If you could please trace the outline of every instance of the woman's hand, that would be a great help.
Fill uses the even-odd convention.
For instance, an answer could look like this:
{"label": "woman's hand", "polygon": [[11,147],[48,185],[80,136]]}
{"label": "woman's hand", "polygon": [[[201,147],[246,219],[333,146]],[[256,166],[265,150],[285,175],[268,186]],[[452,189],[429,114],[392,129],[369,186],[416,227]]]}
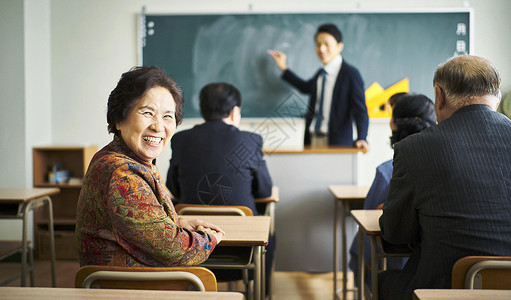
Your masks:
{"label": "woman's hand", "polygon": [[283,53],[279,51],[272,50],[268,50],[267,53],[271,55],[275,61],[278,67],[283,71],[285,71],[287,68],[286,58],[287,58],[286,54]]}
{"label": "woman's hand", "polygon": [[179,223],[180,227],[181,227],[190,231],[194,231],[195,230],[193,226],[190,224],[189,223],[189,222],[182,218],[179,218]]}
{"label": "woman's hand", "polygon": [[217,242],[217,245],[221,241],[225,234],[223,231],[217,231],[210,228],[206,228],[201,226],[199,226],[198,231],[204,232],[210,235],[210,236],[214,236]]}
{"label": "woman's hand", "polygon": [[217,242],[220,242],[223,237],[225,233],[221,228],[211,223],[198,219],[188,220],[188,221],[182,218],[180,218],[180,226],[191,231],[200,231],[205,232],[216,237]]}

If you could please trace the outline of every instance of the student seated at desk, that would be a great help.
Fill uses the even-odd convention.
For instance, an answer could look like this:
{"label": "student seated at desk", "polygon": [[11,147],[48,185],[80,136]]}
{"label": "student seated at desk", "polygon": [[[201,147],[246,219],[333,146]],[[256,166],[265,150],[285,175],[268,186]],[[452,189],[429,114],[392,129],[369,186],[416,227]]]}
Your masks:
{"label": "student seated at desk", "polygon": [[[390,123],[390,127],[392,131],[392,136],[390,137],[391,147],[396,143],[410,135],[420,132],[424,129],[436,124],[436,119],[433,102],[428,98],[421,94],[415,94],[400,93],[393,95],[388,101],[392,108],[392,115]],[[376,209],[379,205],[383,204],[387,197],[389,188],[389,182],[392,175],[393,165],[392,167],[393,160],[392,159],[379,165],[376,170],[376,175],[374,180],[364,202],[364,209]],[[358,260],[358,236],[356,236],[353,241],[350,248],[350,256],[349,267],[354,273],[356,281],[358,278],[358,270],[357,266]],[[402,258],[387,258],[387,269],[401,269],[406,259]],[[371,262],[370,249],[370,243],[369,239],[366,235],[364,238],[364,262]],[[369,287],[371,286],[371,282],[370,270],[365,278]]]}
{"label": "student seated at desk", "polygon": [[237,88],[227,83],[211,83],[202,88],[200,94],[200,109],[205,122],[190,129],[176,133],[171,141],[172,155],[167,176],[167,186],[175,197],[179,199],[179,203],[192,204],[221,205],[239,205],[249,207],[257,215],[254,199],[268,197],[272,194],[272,182],[263,155],[262,148],[263,140],[259,134],[238,130],[241,117],[241,95]]}
{"label": "student seated at desk", "polygon": [[174,82],[158,67],[137,67],[123,74],[117,85],[108,98],[107,113],[108,131],[114,134],[113,141],[96,153],[92,159],[86,173],[77,206],[76,219],[76,238],[80,265],[143,266],[163,266],[196,265],[205,261],[225,234],[219,227],[200,220],[186,221],[178,218],[167,189],[155,164],[155,160],[165,148],[182,118],[183,99],[181,91]]}
{"label": "student seated at desk", "polygon": [[[241,117],[241,95],[238,89],[229,83],[210,83],[202,88],[200,94],[200,109],[205,122],[190,129],[176,133],[171,141],[172,155],[166,183],[172,194],[179,199],[179,203],[210,205],[233,205],[246,206],[252,209],[254,215],[258,215],[254,199],[258,198],[269,197],[272,191],[272,182],[263,155],[262,149],[263,141],[259,134],[238,130]],[[266,248],[266,270],[270,272],[274,241],[274,237],[270,237],[269,244]]]}
{"label": "student seated at desk", "polygon": [[451,59],[437,68],[433,80],[435,99],[435,108],[438,124],[401,141],[394,146],[394,164],[388,197],[383,206],[383,213],[379,220],[382,238],[392,244],[413,244],[413,251],[402,270],[390,270],[380,273],[378,277],[379,299],[411,299],[414,289],[443,289],[451,287],[451,276],[454,263],[463,256],[511,256],[511,121],[505,116],[495,111],[500,100],[501,77],[499,71],[490,61],[477,56],[463,55]]}

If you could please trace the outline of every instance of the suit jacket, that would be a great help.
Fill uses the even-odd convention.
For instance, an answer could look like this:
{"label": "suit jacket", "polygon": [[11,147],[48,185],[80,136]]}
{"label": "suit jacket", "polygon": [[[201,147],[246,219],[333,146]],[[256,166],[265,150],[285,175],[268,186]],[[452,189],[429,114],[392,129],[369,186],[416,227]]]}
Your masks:
{"label": "suit jacket", "polygon": [[190,129],[175,134],[171,141],[172,155],[167,176],[167,186],[175,197],[179,198],[179,203],[221,205],[241,205],[250,207],[256,216],[257,214],[254,198],[267,197],[271,195],[272,182],[265,162],[263,158],[262,147],[263,141],[260,135],[253,133],[242,131],[233,126],[218,120],[205,122]]}
{"label": "suit jacket", "polygon": [[[353,137],[353,122],[355,122],[357,127],[357,140],[366,140],[368,129],[368,116],[363,85],[363,81],[358,70],[343,60],[335,84],[331,104],[328,128],[328,141],[329,145],[353,146],[354,142]],[[316,102],[318,97],[317,92],[317,80],[320,75],[320,69],[309,81],[304,81],[288,69],[282,74],[282,78],[302,92],[310,95],[307,113],[305,114],[306,124],[304,143],[306,145],[310,145],[310,128],[315,112]]]}
{"label": "suit jacket", "polygon": [[414,243],[418,244],[403,270],[390,275],[382,274],[381,289],[382,296],[392,299],[410,299],[414,288],[450,288],[452,266],[459,258],[470,255],[511,255],[511,121],[503,115],[492,111],[485,105],[471,105],[458,110],[455,114],[438,125],[408,137],[394,145],[394,168],[389,190],[389,196],[383,207],[383,214],[380,220],[383,239],[394,244]]}

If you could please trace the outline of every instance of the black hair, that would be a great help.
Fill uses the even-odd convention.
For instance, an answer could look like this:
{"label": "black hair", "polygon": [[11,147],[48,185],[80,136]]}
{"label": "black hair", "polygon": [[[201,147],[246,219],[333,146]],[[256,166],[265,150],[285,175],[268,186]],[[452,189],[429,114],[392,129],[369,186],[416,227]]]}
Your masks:
{"label": "black hair", "polygon": [[235,106],[241,107],[241,95],[238,89],[229,83],[219,82],[221,83],[212,83],[208,84],[201,89],[199,99],[200,97],[200,108],[202,117],[207,121],[224,119],[229,115]]}
{"label": "black hair", "polygon": [[420,94],[408,94],[400,97],[395,101],[392,113],[392,118],[394,123],[397,127],[397,130],[392,131],[392,135],[390,138],[391,142],[391,146],[408,136],[412,134],[417,133],[431,126],[436,124],[436,117],[433,102],[427,96]]}
{"label": "black hair", "polygon": [[321,33],[327,33],[331,35],[335,38],[338,43],[341,43],[342,41],[343,40],[341,31],[339,30],[337,26],[331,23],[326,23],[328,24],[323,24],[319,26],[316,33],[314,37],[315,38]]}
{"label": "black hair", "polygon": [[410,94],[406,92],[399,92],[394,94],[388,99],[388,103],[392,108],[396,103],[396,102],[400,100],[403,96],[408,95]]}
{"label": "black hair", "polygon": [[156,86],[162,87],[168,90],[174,99],[176,106],[175,117],[177,126],[181,123],[183,116],[183,109],[184,101],[181,89],[177,85],[161,68],[154,66],[146,67],[134,67],[127,72],[123,73],[117,85],[109,95],[107,107],[107,115],[108,131],[117,135],[119,134],[116,125],[125,120],[129,113],[135,106],[138,101],[145,95],[148,90]]}

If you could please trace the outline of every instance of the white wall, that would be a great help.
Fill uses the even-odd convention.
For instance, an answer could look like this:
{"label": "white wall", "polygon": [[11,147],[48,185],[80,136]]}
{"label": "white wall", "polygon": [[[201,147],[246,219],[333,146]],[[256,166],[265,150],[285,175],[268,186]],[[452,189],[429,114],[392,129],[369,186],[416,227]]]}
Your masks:
{"label": "white wall", "polygon": [[25,179],[25,186],[29,187],[33,185],[32,170],[32,150],[33,146],[52,143],[52,132],[51,127],[52,113],[51,90],[50,31],[50,4],[49,0],[24,0],[25,5],[24,14],[24,35],[25,47],[24,51],[25,95],[25,141],[26,145],[25,150],[25,171],[27,175]]}
{"label": "white wall", "polygon": [[24,73],[24,56],[23,58],[24,45],[23,2],[16,0],[0,0],[0,42],[0,87],[0,160],[1,164],[0,179],[0,187],[23,187],[27,175],[25,169],[26,162],[24,153],[25,145],[25,117],[24,112],[25,108]]}
{"label": "white wall", "polygon": [[[0,128],[1,132],[0,149],[0,164],[2,168],[0,172],[0,188],[16,188],[32,186],[32,147],[40,143],[51,144],[51,125],[50,64],[50,35],[49,0],[0,0],[0,77]],[[1,220],[0,228],[7,228],[0,233],[0,238],[8,240],[20,239],[23,223],[18,220]],[[29,224],[29,236],[32,236],[32,226]]]}
{"label": "white wall", "polygon": [[[24,84],[23,56],[18,54],[23,53],[24,46],[23,35],[23,2],[15,0],[1,0],[0,6],[0,55],[0,95],[0,154],[0,163],[1,167],[0,176],[0,187],[24,187],[24,182],[27,175],[25,168],[26,162],[24,152],[25,147]],[[21,220],[12,221],[0,220],[0,228],[10,228],[14,230],[4,230],[0,238],[6,240],[13,240],[21,236]]]}

